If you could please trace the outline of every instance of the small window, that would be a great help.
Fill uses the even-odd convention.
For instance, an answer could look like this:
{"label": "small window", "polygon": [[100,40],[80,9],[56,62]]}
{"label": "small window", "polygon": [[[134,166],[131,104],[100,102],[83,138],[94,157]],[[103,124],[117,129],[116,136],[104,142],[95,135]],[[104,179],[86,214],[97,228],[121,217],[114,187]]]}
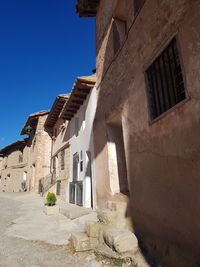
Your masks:
{"label": "small window", "polygon": [[65,150],[62,150],[60,155],[61,157],[61,170],[64,170],[65,166]]}
{"label": "small window", "polygon": [[75,118],[75,136],[77,137],[78,136],[79,128],[79,119],[77,118]]}
{"label": "small window", "polygon": [[19,163],[23,162],[23,155],[21,153],[19,156]]}
{"label": "small window", "polygon": [[151,118],[152,120],[156,118],[166,111],[185,99],[186,97],[185,89],[182,71],[179,57],[177,45],[176,38],[174,38],[170,43],[161,54],[160,54],[146,71],[148,87],[148,99]]}
{"label": "small window", "polygon": [[126,36],[126,22],[122,20],[115,18],[113,18],[112,30],[113,32],[113,48],[114,54],[116,54],[120,48],[124,41]]}
{"label": "small window", "polygon": [[84,152],[80,151],[80,172],[84,171],[83,170],[83,153]]}
{"label": "small window", "polygon": [[53,157],[52,162],[53,167],[53,171],[56,170],[56,157]]}
{"label": "small window", "polygon": [[76,152],[73,156],[73,181],[77,181],[78,179],[78,172],[79,158],[79,154],[77,153]]}
{"label": "small window", "polygon": [[83,113],[83,117],[82,126],[82,130],[86,129],[85,128],[86,123],[85,118],[86,114],[86,110],[84,108]]}

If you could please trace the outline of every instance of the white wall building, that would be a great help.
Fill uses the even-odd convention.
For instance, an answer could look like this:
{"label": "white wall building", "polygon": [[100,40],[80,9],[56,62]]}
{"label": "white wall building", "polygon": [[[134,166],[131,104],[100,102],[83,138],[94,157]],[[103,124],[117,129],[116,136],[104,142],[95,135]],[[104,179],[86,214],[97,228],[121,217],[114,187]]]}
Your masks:
{"label": "white wall building", "polygon": [[69,129],[70,165],[70,177],[68,185],[67,194],[66,199],[71,203],[72,203],[89,208],[95,208],[96,204],[96,195],[95,176],[93,162],[93,157],[94,153],[93,148],[93,122],[96,110],[97,94],[95,86],[96,76],[92,75],[93,76],[78,77],[75,83],[70,96],[63,109],[61,117],[69,121],[67,128]]}

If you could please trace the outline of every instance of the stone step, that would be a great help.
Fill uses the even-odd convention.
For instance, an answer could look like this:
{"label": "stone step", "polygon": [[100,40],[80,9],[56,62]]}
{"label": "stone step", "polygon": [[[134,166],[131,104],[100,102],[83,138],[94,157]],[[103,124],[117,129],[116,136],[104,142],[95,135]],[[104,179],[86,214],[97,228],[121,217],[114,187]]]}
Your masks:
{"label": "stone step", "polygon": [[90,222],[86,224],[85,230],[88,237],[97,238],[99,239],[100,231],[100,223],[98,222]]}
{"label": "stone step", "polygon": [[105,242],[108,246],[112,248],[119,253],[124,253],[129,252],[136,253],[138,250],[138,241],[136,237],[132,232],[125,230],[113,230],[109,229],[104,231],[103,235]]}
{"label": "stone step", "polygon": [[113,228],[122,229],[126,229],[132,231],[133,229],[132,222],[130,217],[126,217],[125,214],[118,211],[112,211],[108,209],[103,209],[105,210],[97,210],[97,216],[99,220],[101,223],[109,225],[113,227]]}
{"label": "stone step", "polygon": [[86,208],[82,207],[69,203],[64,202],[62,201],[58,201],[58,205],[60,206],[60,213],[67,217],[68,218],[72,220],[88,214],[94,213],[95,212],[91,209]]}
{"label": "stone step", "polygon": [[128,203],[127,202],[117,201],[108,201],[107,204],[107,208],[112,211],[115,211],[121,213],[125,215],[127,214]]}
{"label": "stone step", "polygon": [[93,249],[98,246],[99,243],[97,238],[89,237],[88,236],[86,233],[73,233],[71,237],[73,248],[74,246],[75,251],[79,252],[84,251],[90,250]]}

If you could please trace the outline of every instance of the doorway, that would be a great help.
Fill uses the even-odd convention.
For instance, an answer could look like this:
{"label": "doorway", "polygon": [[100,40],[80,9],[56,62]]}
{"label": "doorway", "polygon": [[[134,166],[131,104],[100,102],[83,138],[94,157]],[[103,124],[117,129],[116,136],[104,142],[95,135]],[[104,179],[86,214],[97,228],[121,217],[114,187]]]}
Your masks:
{"label": "doorway", "polygon": [[75,153],[73,156],[73,165],[72,178],[72,182],[69,183],[69,202],[73,204],[80,205],[78,206],[83,206],[83,181],[79,181],[79,166],[80,168],[79,159],[79,153]]}
{"label": "doorway", "polygon": [[125,154],[124,141],[122,123],[120,114],[114,116],[107,124],[108,149],[108,162],[109,168],[110,182],[110,186],[112,194],[121,193],[125,195],[129,195],[129,189],[127,175],[127,170]]}

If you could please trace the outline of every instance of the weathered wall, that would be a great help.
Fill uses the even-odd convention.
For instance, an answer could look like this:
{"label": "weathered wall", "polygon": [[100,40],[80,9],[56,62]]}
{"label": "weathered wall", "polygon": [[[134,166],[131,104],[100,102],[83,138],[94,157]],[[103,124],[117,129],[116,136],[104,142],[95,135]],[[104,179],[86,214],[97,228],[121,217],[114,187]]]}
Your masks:
{"label": "weathered wall", "polygon": [[[70,161],[69,156],[70,158],[69,145],[69,132],[68,121],[63,121],[62,119],[58,119],[56,123],[53,128],[54,137],[52,149],[52,160],[54,156],[56,159],[56,168],[55,172],[56,180],[61,182],[60,183],[60,193],[57,197],[65,201],[67,200],[67,185],[69,178],[69,174],[70,166],[69,168]],[[62,170],[61,165],[61,151],[65,150],[64,163],[64,167]],[[53,167],[52,164],[54,163],[51,163],[51,171],[53,171]],[[56,193],[57,191],[57,185],[58,187],[57,182],[55,187]]]}
{"label": "weathered wall", "polygon": [[[80,171],[80,160],[79,158],[78,171],[78,180],[83,182],[83,207],[91,208],[93,202],[94,209],[96,205],[96,196],[95,175],[93,163],[94,152],[93,141],[93,133],[92,131],[93,127],[93,123],[96,110],[97,93],[95,85],[87,97],[87,98],[82,105],[75,115],[71,120],[69,124],[70,128],[70,182],[73,178],[73,154],[78,153],[80,158],[81,150],[83,157],[83,169],[84,170]],[[76,131],[75,127],[76,123],[76,120],[78,120],[78,130]],[[78,133],[76,137],[76,132]],[[90,195],[92,191],[92,196]],[[91,159],[88,158],[91,157]]]}
{"label": "weathered wall", "polygon": [[[27,173],[27,161],[28,147],[25,146],[24,148],[15,149],[10,151],[3,157],[1,169],[0,190],[0,192],[19,192],[23,191],[22,184],[22,182],[24,182],[25,177],[27,178],[27,176],[25,173]],[[22,155],[22,150],[23,152],[23,161],[19,163],[19,156]],[[26,186],[28,190],[28,186],[29,188],[28,179],[27,180],[26,178]]]}
{"label": "weathered wall", "polygon": [[28,166],[29,166],[29,172],[28,174],[30,178],[30,190],[38,192],[39,180],[47,175],[50,171],[51,146],[51,139],[48,134],[44,129],[44,124],[47,117],[47,115],[39,117],[34,136],[31,138],[30,143],[30,150]]}
{"label": "weathered wall", "polygon": [[[134,18],[134,12],[128,12],[128,31],[127,38],[118,54],[113,55],[110,34],[111,23],[107,22],[112,16],[113,4],[106,5],[107,0],[101,0],[97,18],[97,86],[99,95],[94,129],[95,149],[95,165],[98,170],[96,174],[99,205],[106,200],[113,198],[109,180],[106,120],[116,111],[121,113],[130,193],[130,209],[136,233],[140,240],[144,240],[150,237],[151,245],[147,242],[145,244],[147,253],[151,247],[151,255],[157,255],[161,265],[163,260],[167,266],[192,266],[185,252],[180,258],[187,263],[175,264],[175,258],[180,253],[173,253],[177,247],[188,252],[193,251],[192,261],[196,261],[199,252],[200,242],[200,231],[198,222],[200,217],[199,173],[200,169],[200,155],[199,151],[200,143],[199,135],[200,93],[199,87],[200,67],[200,5],[199,1],[185,0],[160,0],[146,0],[144,5],[138,16]],[[188,100],[168,112],[153,124],[149,123],[147,98],[144,72],[155,57],[163,49],[174,34],[176,34],[183,68],[185,75],[185,83],[188,94]],[[170,244],[169,248],[165,244]]]}

